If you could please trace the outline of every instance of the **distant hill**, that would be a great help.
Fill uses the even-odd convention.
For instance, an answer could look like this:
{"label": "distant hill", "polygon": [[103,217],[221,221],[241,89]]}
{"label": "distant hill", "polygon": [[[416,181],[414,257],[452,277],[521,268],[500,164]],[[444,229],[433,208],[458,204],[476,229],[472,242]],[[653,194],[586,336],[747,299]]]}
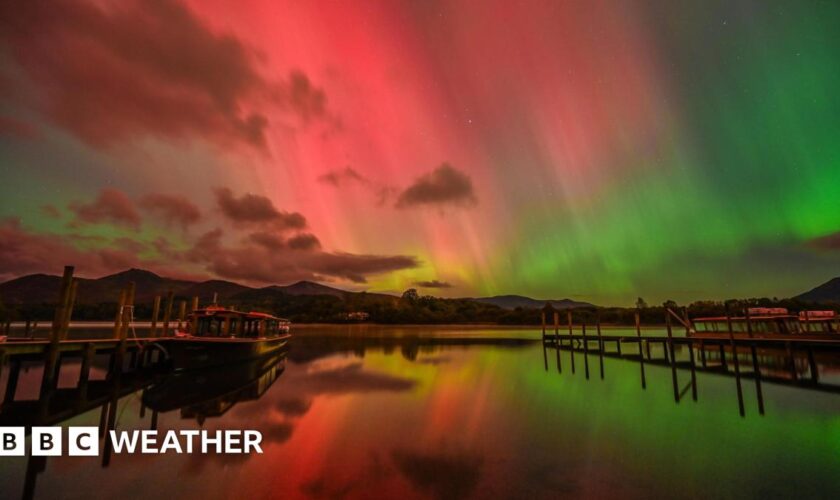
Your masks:
{"label": "distant hill", "polygon": [[274,286],[269,288],[291,295],[329,295],[343,298],[348,294],[355,293],[308,281],[298,281],[300,282],[285,286]]}
{"label": "distant hill", "polygon": [[[288,285],[274,285],[261,288],[255,288],[224,280],[213,280],[197,282],[167,278],[143,269],[131,269],[96,279],[78,278],[77,303],[91,305],[116,302],[120,291],[132,281],[136,284],[136,303],[150,303],[156,295],[165,297],[170,288],[177,297],[187,298],[197,296],[202,304],[210,302],[216,293],[219,301],[248,301],[279,300],[283,295],[299,297],[316,296],[332,296],[358,304],[383,300],[393,302],[398,297],[388,294],[348,291],[309,281],[301,281]],[[0,300],[7,305],[51,304],[57,302],[61,276],[39,274],[25,276],[0,284]],[[502,295],[500,296],[464,299],[480,303],[494,305],[504,309],[512,310],[518,307],[534,309],[542,308],[546,301],[518,295]],[[565,299],[548,301],[556,308],[561,309],[584,307],[592,307],[592,304]]]}
{"label": "distant hill", "polygon": [[209,280],[204,282],[194,283],[179,291],[178,294],[188,297],[199,297],[200,303],[207,303],[213,300],[214,295],[221,301],[226,300],[244,292],[254,290],[253,288],[233,282],[222,280]]}
{"label": "distant hill", "polygon": [[[309,281],[300,281],[290,285],[275,285],[262,288],[255,288],[224,280],[210,280],[202,282],[179,280],[163,277],[149,271],[138,269],[131,269],[96,279],[78,278],[77,304],[94,304],[116,302],[120,291],[133,281],[136,286],[136,303],[151,302],[156,295],[165,296],[171,288],[178,297],[191,297],[198,296],[201,303],[208,303],[216,294],[219,301],[245,297],[256,299],[263,297],[272,297],[282,294],[297,296],[332,296],[344,299],[352,295],[362,295],[358,292],[351,292]],[[39,304],[44,303],[48,304],[57,302],[61,280],[61,276],[42,274],[33,274],[14,279],[0,284],[0,299],[7,305]],[[370,297],[393,297],[389,295],[366,293]]]}
{"label": "distant hill", "polygon": [[499,296],[476,298],[470,299],[477,302],[495,305],[504,309],[514,309],[518,307],[536,309],[544,307],[545,303],[548,302],[556,309],[566,309],[584,307],[595,307],[591,303],[574,301],[570,299],[563,299],[541,300],[519,295],[501,295]]}
{"label": "distant hill", "polygon": [[809,291],[795,297],[797,299],[808,302],[815,302],[819,303],[824,302],[840,302],[840,277],[836,277],[825,283],[816,287]]}

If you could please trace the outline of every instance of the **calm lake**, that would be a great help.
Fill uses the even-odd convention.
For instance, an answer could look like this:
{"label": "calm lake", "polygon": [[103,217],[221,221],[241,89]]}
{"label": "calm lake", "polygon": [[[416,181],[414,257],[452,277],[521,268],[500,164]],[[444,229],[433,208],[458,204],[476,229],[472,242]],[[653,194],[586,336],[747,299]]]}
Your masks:
{"label": "calm lake", "polygon": [[[665,365],[645,364],[646,388],[641,387],[639,362],[606,356],[601,380],[598,354],[588,356],[589,380],[585,373],[584,354],[575,351],[576,372],[571,373],[571,352],[558,352],[543,349],[538,330],[413,327],[326,328],[298,328],[287,355],[210,374],[160,377],[150,385],[118,398],[116,429],[255,429],[262,432],[264,455],[112,455],[104,468],[103,457],[51,457],[41,463],[24,457],[0,458],[0,491],[5,498],[20,498],[28,481],[36,498],[378,498],[382,497],[415,498],[840,498],[840,394],[824,387],[837,382],[838,366],[820,363],[820,387],[794,386],[766,381],[762,387],[765,415],[759,415],[754,382],[742,379],[745,415],[740,417],[734,377],[719,373],[696,373],[697,401],[691,399],[689,370],[678,369],[679,403],[675,402],[671,370]],[[37,394],[38,367],[22,371],[17,400]],[[102,409],[93,408],[62,422],[63,426],[99,426]],[[63,367],[60,387],[74,385],[74,366]]]}

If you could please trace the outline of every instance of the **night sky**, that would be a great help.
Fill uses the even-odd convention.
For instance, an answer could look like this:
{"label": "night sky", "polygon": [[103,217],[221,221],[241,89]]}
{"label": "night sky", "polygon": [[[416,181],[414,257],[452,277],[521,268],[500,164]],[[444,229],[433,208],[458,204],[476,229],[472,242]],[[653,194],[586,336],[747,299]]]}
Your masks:
{"label": "night sky", "polygon": [[840,273],[840,2],[748,1],[327,1],[31,0],[0,3],[0,280],[35,272],[59,273],[64,264],[76,264],[79,275],[95,277],[134,266],[185,279],[221,278],[260,286],[310,279],[349,289],[396,292],[412,287],[433,295],[468,296],[510,293],[628,305],[641,295],[649,301],[796,295]]}

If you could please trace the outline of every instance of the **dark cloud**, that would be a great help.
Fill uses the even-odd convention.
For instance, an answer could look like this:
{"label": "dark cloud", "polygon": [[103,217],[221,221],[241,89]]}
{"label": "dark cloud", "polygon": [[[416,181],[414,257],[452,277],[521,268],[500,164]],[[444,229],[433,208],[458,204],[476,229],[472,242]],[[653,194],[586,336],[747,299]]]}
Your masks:
{"label": "dark cloud", "polygon": [[279,250],[286,247],[286,242],[280,235],[270,232],[256,232],[248,235],[248,240],[261,246],[269,250]]}
{"label": "dark cloud", "polygon": [[[179,275],[209,272],[220,278],[263,284],[286,283],[299,280],[333,281],[340,280],[365,283],[369,276],[417,267],[420,263],[414,256],[357,254],[322,250],[318,237],[308,232],[296,231],[306,226],[306,220],[301,214],[278,211],[268,198],[251,194],[235,197],[229,189],[219,189],[216,193],[219,206],[223,213],[238,226],[247,225],[252,230],[243,240],[237,230],[227,240],[222,229],[217,228],[194,237],[184,234],[186,240],[175,246],[166,238],[160,237],[153,241],[141,241],[128,238],[109,239],[87,234],[41,235],[29,233],[21,228],[18,221],[4,221],[7,239],[17,242],[4,250],[0,276],[21,275],[30,272],[49,272],[66,263],[74,264],[80,268],[112,271],[123,267],[140,267],[156,269],[175,267]],[[88,203],[74,202],[69,205],[76,217],[72,225],[79,227],[99,223],[120,224],[139,229],[141,220],[133,201],[124,193],[115,189],[104,189],[94,201]],[[159,214],[165,219],[185,225],[196,221],[201,212],[187,200],[176,196],[155,194],[141,198],[141,206]],[[138,257],[149,250],[155,251],[152,257]]]}
{"label": "dark cloud", "polygon": [[397,194],[398,190],[391,186],[376,182],[363,175],[353,168],[348,166],[343,169],[338,169],[332,170],[318,177],[319,182],[330,185],[337,188],[354,184],[361,186],[371,192],[374,196],[378,206],[384,205],[388,200]]}
{"label": "dark cloud", "polygon": [[257,224],[269,225],[280,230],[287,229],[301,229],[306,227],[306,218],[298,212],[287,212],[278,210],[269,198],[263,196],[247,193],[237,198],[229,188],[217,188],[215,192],[217,203],[223,214],[232,221],[236,223]]}
{"label": "dark cloud", "polygon": [[418,492],[438,498],[468,498],[475,489],[480,479],[483,463],[482,457],[463,454],[449,454],[438,451],[427,453],[411,451],[397,450],[392,453],[393,460],[397,468]]}
{"label": "dark cloud", "polygon": [[168,194],[155,193],[146,195],[140,199],[140,207],[155,214],[165,221],[167,224],[178,225],[184,228],[196,223],[201,220],[201,212],[197,205],[184,196]]}
{"label": "dark cloud", "polygon": [[225,145],[242,144],[265,149],[268,121],[264,111],[269,103],[306,122],[326,115],[326,97],[324,91],[313,85],[304,73],[292,71],[287,81],[271,82],[260,74],[256,52],[232,35],[212,30],[182,3],[176,0],[123,0],[116,3],[84,2],[72,0],[0,2],[0,16],[4,20],[0,37],[24,72],[35,85],[39,99],[38,105],[51,120],[89,144],[103,146],[144,135],[177,139],[199,136]]}
{"label": "dark cloud", "polygon": [[76,266],[78,271],[90,275],[100,275],[131,267],[136,262],[127,251],[117,249],[81,250],[71,243],[74,238],[47,234],[38,234],[24,229],[17,218],[0,219],[0,239],[3,243],[0,247],[0,281],[31,273],[54,272],[67,264]]}
{"label": "dark cloud", "polygon": [[326,117],[326,96],[323,90],[312,85],[307,75],[299,71],[292,71],[287,82],[282,86],[285,97],[283,100],[299,118],[306,123],[314,119]]}
{"label": "dark cloud", "polygon": [[418,281],[413,284],[423,288],[436,288],[440,289],[445,288],[452,288],[453,286],[452,284],[444,281],[434,280],[428,281]]}
{"label": "dark cloud", "polygon": [[290,238],[287,242],[289,248],[297,250],[313,250],[321,248],[320,242],[316,236],[310,233],[301,233]]}
{"label": "dark cloud", "polygon": [[348,166],[343,169],[338,169],[332,170],[318,177],[319,181],[333,186],[338,187],[347,183],[358,183],[365,184],[369,182],[367,178],[363,176],[354,169]]}
{"label": "dark cloud", "polygon": [[317,237],[310,233],[300,233],[288,239],[284,239],[281,235],[274,232],[264,231],[260,231],[249,234],[247,240],[257,244],[269,250],[277,250],[286,249],[307,251],[320,249],[320,242]]}
{"label": "dark cloud", "polygon": [[459,171],[448,164],[444,163],[432,172],[416,179],[414,183],[399,194],[396,204],[396,208],[407,208],[419,206],[441,206],[445,205],[467,207],[477,204],[477,200],[471,179],[464,173]]}
{"label": "dark cloud", "polygon": [[322,280],[343,279],[364,284],[367,276],[416,267],[420,263],[413,257],[400,255],[388,256],[326,252],[317,247],[303,248],[293,248],[274,232],[258,232],[250,234],[242,245],[236,246],[226,246],[223,241],[223,233],[219,228],[201,236],[184,256],[189,261],[204,265],[208,270],[225,279],[242,280],[257,283],[284,283],[300,280]]}
{"label": "dark cloud", "polygon": [[138,228],[141,223],[140,215],[131,199],[124,192],[111,188],[107,188],[102,190],[97,198],[92,202],[88,203],[74,202],[69,205],[69,209],[76,214],[76,224],[110,223]]}
{"label": "dark cloud", "polygon": [[840,232],[834,232],[836,233],[829,234],[825,236],[813,239],[808,242],[809,246],[822,250],[840,250]]}

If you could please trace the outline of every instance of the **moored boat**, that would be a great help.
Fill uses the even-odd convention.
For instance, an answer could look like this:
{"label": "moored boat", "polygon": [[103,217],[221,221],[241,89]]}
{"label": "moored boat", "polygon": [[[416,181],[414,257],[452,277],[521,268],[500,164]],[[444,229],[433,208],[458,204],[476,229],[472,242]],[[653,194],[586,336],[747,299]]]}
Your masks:
{"label": "moored boat", "polygon": [[187,329],[179,331],[165,346],[174,367],[181,370],[202,368],[227,364],[257,358],[275,353],[286,345],[290,337],[290,321],[267,314],[255,312],[243,312],[216,306],[197,310],[190,314]]}

